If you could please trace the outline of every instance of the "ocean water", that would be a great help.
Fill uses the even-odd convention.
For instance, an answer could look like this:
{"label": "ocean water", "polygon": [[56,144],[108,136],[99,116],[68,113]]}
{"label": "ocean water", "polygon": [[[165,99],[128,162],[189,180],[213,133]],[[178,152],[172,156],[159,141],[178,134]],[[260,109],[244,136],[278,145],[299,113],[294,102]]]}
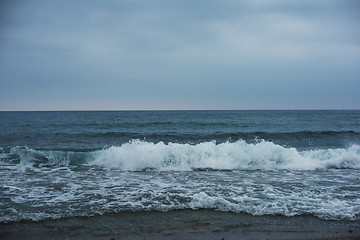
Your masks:
{"label": "ocean water", "polygon": [[79,217],[90,217],[109,214],[158,212],[207,210],[259,216],[278,215],[288,217],[307,215],[320,219],[340,221],[360,221],[360,111],[103,111],[84,112],[0,112],[0,223],[19,222],[23,220],[35,221]]}

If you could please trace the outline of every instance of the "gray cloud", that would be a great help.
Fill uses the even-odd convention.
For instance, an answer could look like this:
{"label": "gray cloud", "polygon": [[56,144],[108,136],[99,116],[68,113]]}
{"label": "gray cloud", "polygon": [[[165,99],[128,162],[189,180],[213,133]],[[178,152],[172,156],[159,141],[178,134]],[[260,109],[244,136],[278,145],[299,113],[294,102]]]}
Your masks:
{"label": "gray cloud", "polygon": [[352,0],[310,1],[134,1],[20,1],[8,2],[2,8],[0,47],[0,109],[153,109],[222,108],[227,109],[260,108],[359,108],[360,98],[354,89],[360,88],[360,52],[359,3]]}

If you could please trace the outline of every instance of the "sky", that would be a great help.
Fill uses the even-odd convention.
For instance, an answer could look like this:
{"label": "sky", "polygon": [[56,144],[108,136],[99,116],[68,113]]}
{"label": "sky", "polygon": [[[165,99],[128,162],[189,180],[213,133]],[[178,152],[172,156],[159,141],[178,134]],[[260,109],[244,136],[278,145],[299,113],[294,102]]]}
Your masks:
{"label": "sky", "polygon": [[225,0],[221,1],[205,0],[89,0],[85,1],[71,0],[2,0],[0,4],[0,110],[128,110],[233,109],[360,109],[360,0]]}

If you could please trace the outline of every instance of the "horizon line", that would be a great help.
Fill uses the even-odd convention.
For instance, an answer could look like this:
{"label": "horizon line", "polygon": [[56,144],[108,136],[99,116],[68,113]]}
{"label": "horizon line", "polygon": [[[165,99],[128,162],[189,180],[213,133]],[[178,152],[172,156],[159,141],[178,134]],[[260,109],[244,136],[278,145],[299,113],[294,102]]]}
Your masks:
{"label": "horizon line", "polygon": [[328,108],[308,109],[307,108],[301,109],[290,109],[292,108],[286,109],[279,109],[273,108],[275,109],[69,109],[47,110],[0,110],[0,112],[92,112],[105,112],[126,111],[160,111],[359,111],[360,109],[360,108],[356,109],[349,108],[343,109],[332,109]]}

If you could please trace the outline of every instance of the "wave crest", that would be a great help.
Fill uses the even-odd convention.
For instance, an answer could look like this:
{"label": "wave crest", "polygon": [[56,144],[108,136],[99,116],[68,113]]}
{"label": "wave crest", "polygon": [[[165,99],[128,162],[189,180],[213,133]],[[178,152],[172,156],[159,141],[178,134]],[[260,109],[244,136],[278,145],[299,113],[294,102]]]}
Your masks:
{"label": "wave crest", "polygon": [[211,170],[233,170],[262,169],[269,170],[282,169],[309,170],[333,168],[341,168],[360,169],[360,145],[353,145],[348,148],[325,149],[319,150],[299,151],[295,148],[289,148],[266,141],[261,141],[257,143],[247,143],[242,140],[234,142],[227,142],[218,144],[214,141],[204,142],[197,144],[168,143],[160,142],[156,143],[137,140],[133,140],[120,146],[113,146],[105,149],[87,152],[69,151],[52,151],[36,150],[25,147],[14,147],[7,151],[3,148],[0,157],[1,162],[37,167],[52,165],[59,165],[63,166],[84,164],[101,166],[107,168],[113,168],[133,171],[149,169],[154,169],[164,171],[172,170],[177,171],[200,170],[204,169]]}
{"label": "wave crest", "polygon": [[119,147],[111,147],[107,149],[96,152],[92,164],[101,165],[110,168],[119,168],[125,170],[134,170],[148,168],[167,170],[215,169],[223,170],[244,169],[284,169],[311,170],[327,168],[360,168],[360,146],[354,145],[346,149],[333,149],[304,151],[300,152],[293,148],[288,148],[266,141],[262,141],[255,144],[249,144],[242,140],[235,142],[227,142],[218,144],[214,141],[200,143],[195,145],[174,143],[170,143],[166,144],[162,142],[156,143],[134,140]]}

